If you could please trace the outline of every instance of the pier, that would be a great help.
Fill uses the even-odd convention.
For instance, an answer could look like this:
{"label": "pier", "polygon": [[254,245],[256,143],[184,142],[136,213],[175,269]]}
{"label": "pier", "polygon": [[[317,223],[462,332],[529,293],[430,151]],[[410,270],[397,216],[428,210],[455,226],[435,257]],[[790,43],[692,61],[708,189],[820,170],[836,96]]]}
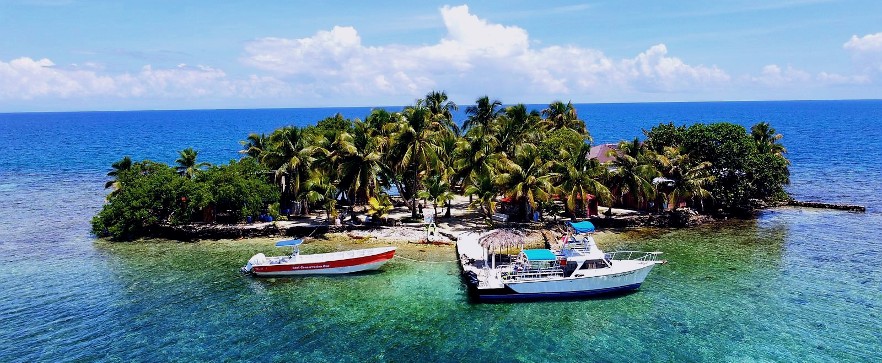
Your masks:
{"label": "pier", "polygon": [[809,208],[829,209],[849,211],[856,212],[866,212],[866,206],[843,204],[839,204],[819,202],[813,202],[792,200],[787,203],[788,206],[802,207]]}

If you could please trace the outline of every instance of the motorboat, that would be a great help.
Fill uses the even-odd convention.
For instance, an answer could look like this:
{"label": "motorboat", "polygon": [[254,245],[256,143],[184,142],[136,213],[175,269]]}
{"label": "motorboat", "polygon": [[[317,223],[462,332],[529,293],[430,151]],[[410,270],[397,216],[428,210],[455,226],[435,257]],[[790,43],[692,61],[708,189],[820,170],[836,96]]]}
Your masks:
{"label": "motorboat", "polygon": [[465,281],[471,293],[481,301],[502,301],[524,299],[537,299],[579,297],[630,291],[639,288],[653,267],[666,261],[660,259],[661,252],[619,251],[607,253],[598,248],[592,235],[595,229],[592,223],[587,221],[576,223],[568,222],[568,233],[563,238],[562,248],[558,251],[547,249],[522,249],[513,261],[497,266],[495,257],[487,258],[489,246],[480,244],[480,238],[461,238],[458,244]]}
{"label": "motorboat", "polygon": [[284,256],[267,257],[262,253],[255,254],[241,270],[241,272],[255,276],[286,276],[324,274],[342,274],[373,270],[377,269],[394,257],[396,247],[382,247],[316,254],[300,254],[299,247],[304,241],[301,239],[279,241],[274,245],[278,247],[292,247],[292,254]]}

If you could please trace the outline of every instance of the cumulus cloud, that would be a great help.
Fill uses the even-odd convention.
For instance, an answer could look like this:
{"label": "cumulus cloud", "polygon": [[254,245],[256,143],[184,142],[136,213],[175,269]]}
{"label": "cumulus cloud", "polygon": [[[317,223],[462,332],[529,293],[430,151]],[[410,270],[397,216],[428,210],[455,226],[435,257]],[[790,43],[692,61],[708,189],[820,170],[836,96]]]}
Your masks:
{"label": "cumulus cloud", "polygon": [[843,48],[851,52],[853,60],[858,68],[864,73],[868,75],[882,74],[882,32],[878,33],[870,34],[860,37],[853,35],[850,40],[843,45]]}
{"label": "cumulus cloud", "polygon": [[532,47],[527,31],[518,27],[490,23],[469,12],[467,5],[453,7],[445,6],[440,11],[447,34],[435,44],[416,46],[364,46],[355,28],[338,26],[328,31],[321,31],[309,37],[296,39],[272,38],[257,39],[246,45],[243,62],[256,68],[266,71],[316,95],[372,95],[378,92],[393,95],[414,95],[432,88],[461,89],[473,97],[474,90],[503,96],[510,90],[520,95],[532,93],[550,97],[554,95],[593,94],[615,90],[626,92],[664,92],[718,87],[731,79],[726,72],[714,66],[691,65],[676,57],[671,57],[665,44],[658,44],[630,59],[613,59],[594,49],[566,46]]}
{"label": "cumulus cloud", "polygon": [[882,32],[879,33],[869,34],[859,38],[857,35],[853,35],[851,39],[842,46],[846,49],[857,52],[882,52]]}
{"label": "cumulus cloud", "polygon": [[767,65],[756,74],[733,77],[715,65],[691,64],[675,55],[665,44],[652,45],[632,57],[613,58],[596,49],[571,45],[543,45],[530,39],[528,32],[520,27],[493,23],[470,12],[467,5],[439,8],[446,34],[435,42],[421,45],[365,45],[356,29],[348,26],[336,26],[302,38],[267,37],[252,40],[244,45],[241,62],[258,74],[247,76],[233,76],[214,66],[181,64],[175,67],[146,66],[123,73],[110,73],[98,62],[59,66],[51,60],[24,57],[8,61],[0,60],[0,100],[28,100],[47,98],[75,100],[89,98],[204,100],[227,99],[291,100],[290,106],[377,104],[404,104],[432,89],[442,89],[461,102],[486,93],[510,101],[535,101],[557,99],[582,101],[672,100],[671,94],[696,99],[713,95],[753,94],[757,90],[769,90],[776,95],[827,85],[871,85],[882,72],[882,33],[854,36],[842,46],[851,54],[857,69],[854,75],[823,72],[813,75],[791,66]]}
{"label": "cumulus cloud", "polygon": [[245,79],[235,80],[229,78],[224,71],[206,66],[190,66],[183,64],[173,68],[158,69],[148,65],[143,67],[139,72],[110,75],[102,73],[102,67],[95,64],[73,65],[66,67],[60,67],[47,58],[36,60],[25,56],[8,62],[0,61],[0,99],[30,100],[37,98],[84,98],[103,96],[124,98],[147,97],[171,98],[238,97],[250,98],[283,94],[290,92],[288,85],[271,77],[252,76]]}

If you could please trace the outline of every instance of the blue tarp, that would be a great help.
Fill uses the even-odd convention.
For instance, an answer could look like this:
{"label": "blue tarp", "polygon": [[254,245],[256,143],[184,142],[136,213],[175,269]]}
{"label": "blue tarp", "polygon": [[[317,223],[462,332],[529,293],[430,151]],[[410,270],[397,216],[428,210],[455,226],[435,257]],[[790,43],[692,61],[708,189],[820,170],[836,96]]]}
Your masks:
{"label": "blue tarp", "polygon": [[551,261],[556,260],[556,257],[552,251],[545,249],[528,249],[523,251],[529,261]]}
{"label": "blue tarp", "polygon": [[302,244],[302,239],[293,239],[291,240],[286,240],[280,241],[275,244],[276,247],[280,247],[295,246]]}
{"label": "blue tarp", "polygon": [[578,223],[567,222],[569,226],[573,228],[576,233],[591,233],[595,232],[595,228],[593,224],[589,221],[576,222]]}

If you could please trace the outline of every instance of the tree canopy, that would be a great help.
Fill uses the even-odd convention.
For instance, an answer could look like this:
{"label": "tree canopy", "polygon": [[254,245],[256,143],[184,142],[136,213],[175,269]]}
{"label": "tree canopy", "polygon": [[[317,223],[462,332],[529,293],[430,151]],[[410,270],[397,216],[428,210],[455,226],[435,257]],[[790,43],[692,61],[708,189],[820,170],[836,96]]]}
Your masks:
{"label": "tree canopy", "polygon": [[432,91],[397,113],[375,108],[364,120],[346,118],[338,113],[305,127],[285,126],[266,134],[252,133],[242,142],[241,160],[213,167],[197,161],[198,151],[191,148],[181,151],[174,167],[146,160],[136,162],[127,157],[113,164],[106,187],[112,189],[106,205],[93,220],[93,233],[123,240],[146,235],[159,224],[177,224],[208,220],[209,213],[223,213],[233,222],[269,210],[287,209],[309,214],[311,208],[322,208],[330,219],[341,206],[352,211],[357,204],[377,216],[386,215],[392,203],[389,195],[394,189],[406,203],[413,217],[418,217],[420,203],[448,208],[454,193],[473,197],[470,207],[490,218],[503,198],[515,208],[513,219],[527,219],[527,210],[554,211],[565,209],[570,217],[583,216],[589,200],[644,210],[675,209],[685,204],[708,213],[749,211],[763,201],[787,198],[784,187],[790,180],[782,139],[768,123],[758,123],[749,130],[732,123],[696,124],[682,127],[663,123],[644,131],[646,138],[620,142],[610,155],[613,161],[605,165],[589,157],[591,139],[586,122],[580,119],[572,102],[555,101],[539,111],[522,104],[507,105],[486,95],[464,110],[467,117],[460,126],[453,117],[458,108],[443,91]]}

